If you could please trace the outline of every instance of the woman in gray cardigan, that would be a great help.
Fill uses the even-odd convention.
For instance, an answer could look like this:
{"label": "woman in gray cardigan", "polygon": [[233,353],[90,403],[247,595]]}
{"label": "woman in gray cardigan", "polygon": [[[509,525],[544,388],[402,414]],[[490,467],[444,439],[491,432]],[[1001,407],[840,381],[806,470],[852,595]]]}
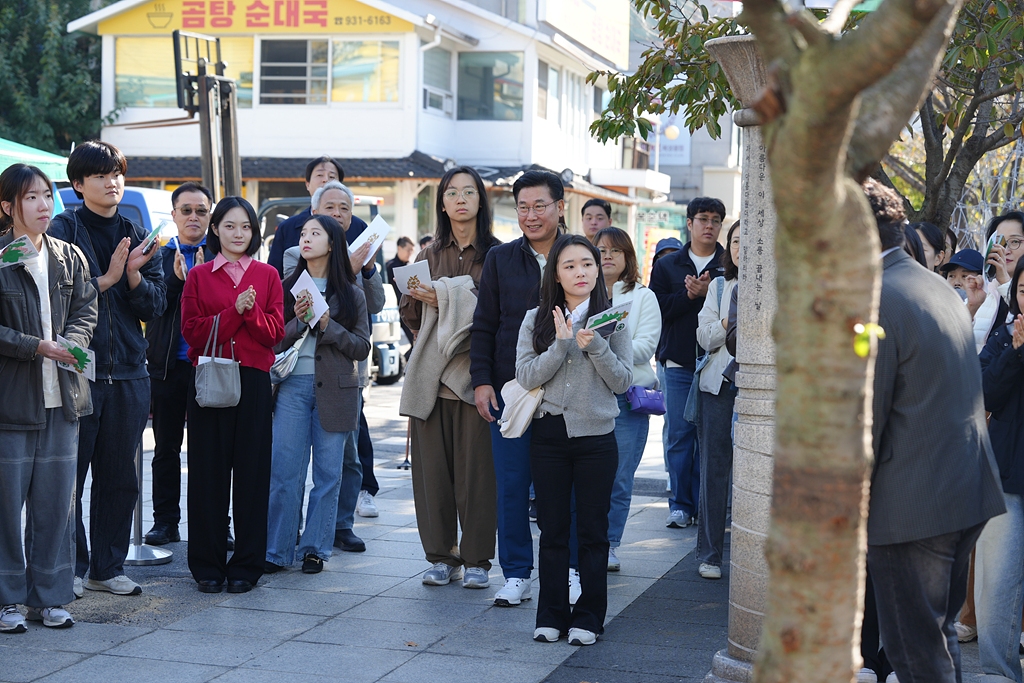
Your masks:
{"label": "woman in gray cardigan", "polygon": [[[295,270],[284,282],[285,337],[276,350],[281,353],[301,340],[296,367],[278,387],[274,412],[274,431],[265,573],[274,573],[292,564],[295,556],[295,538],[299,523],[302,488],[312,448],[314,486],[309,496],[305,525],[298,547],[304,573],[319,573],[331,554],[340,495],[352,501],[344,509],[353,510],[361,481],[361,469],[355,448],[346,448],[346,441],[357,438],[359,384],[358,363],[367,357],[371,346],[365,299],[349,260],[347,241],[339,223],[328,215],[313,215],[303,226],[299,243],[301,258]],[[317,321],[313,319],[312,293],[304,290],[295,298],[290,291],[302,273],[307,271],[330,307]]]}
{"label": "woman in gray cardigan", "polygon": [[[567,632],[570,644],[590,645],[602,631],[607,608],[608,515],[611,491],[619,460],[614,430],[618,408],[616,394],[626,391],[632,380],[632,343],[629,333],[603,333],[584,329],[588,318],[607,309],[610,304],[601,272],[599,252],[584,236],[566,234],[554,242],[542,282],[541,306],[528,312],[519,332],[515,378],[524,389],[545,388],[538,415],[532,422],[530,457],[541,533],[539,567],[540,591],[534,640],[553,643]],[[582,594],[571,607],[566,579],[569,568],[570,497],[575,492],[579,565]]]}

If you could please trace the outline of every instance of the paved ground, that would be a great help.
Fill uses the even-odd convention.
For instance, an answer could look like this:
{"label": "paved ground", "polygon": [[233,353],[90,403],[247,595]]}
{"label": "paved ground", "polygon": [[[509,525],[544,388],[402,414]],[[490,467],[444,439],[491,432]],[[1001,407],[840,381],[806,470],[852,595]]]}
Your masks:
{"label": "paved ground", "polygon": [[[368,542],[363,554],[336,553],[320,575],[304,575],[297,568],[264,578],[250,594],[199,594],[186,566],[187,522],[182,525],[183,542],[166,546],[175,552],[171,564],[128,568],[127,573],[143,585],[144,595],[129,598],[91,592],[68,607],[78,622],[71,630],[50,630],[32,622],[26,634],[0,636],[0,682],[133,683],[144,680],[177,682],[314,683],[428,683],[445,680],[496,683],[691,683],[704,680],[714,653],[726,646],[728,611],[728,566],[723,581],[702,581],[696,573],[694,529],[670,530],[663,525],[667,513],[659,418],[652,420],[651,435],[638,477],[633,505],[621,548],[622,572],[609,575],[609,610],[606,632],[596,645],[586,648],[532,642],[536,600],[515,608],[495,608],[490,599],[503,581],[497,564],[491,572],[492,588],[484,590],[423,586],[419,575],[428,568],[417,535],[409,472],[396,467],[404,458],[406,421],[396,414],[401,386],[373,388],[366,410],[375,443],[379,518],[356,518],[356,532]],[[152,437],[147,429],[143,498],[149,504]],[[978,672],[976,643],[964,647],[965,671]],[[145,531],[152,522],[148,504],[143,514]],[[187,475],[183,475],[183,511]]]}

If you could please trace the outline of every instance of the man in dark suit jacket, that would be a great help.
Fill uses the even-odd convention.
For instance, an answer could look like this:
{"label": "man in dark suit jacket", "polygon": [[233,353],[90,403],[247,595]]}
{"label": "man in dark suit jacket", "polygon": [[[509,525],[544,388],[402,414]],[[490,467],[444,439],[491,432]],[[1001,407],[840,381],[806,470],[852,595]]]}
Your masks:
{"label": "man in dark suit jacket", "polygon": [[969,557],[987,519],[1005,512],[998,472],[985,424],[980,365],[976,353],[970,318],[962,301],[940,277],[920,266],[902,249],[905,220],[901,201],[893,191],[870,179],[864,187],[876,216],[882,244],[883,270],[879,322],[886,336],[879,341],[874,380],[873,415],[874,466],[868,523],[868,567],[874,586],[880,628],[885,650],[900,682],[956,683],[961,680],[959,646],[953,623],[965,599]]}

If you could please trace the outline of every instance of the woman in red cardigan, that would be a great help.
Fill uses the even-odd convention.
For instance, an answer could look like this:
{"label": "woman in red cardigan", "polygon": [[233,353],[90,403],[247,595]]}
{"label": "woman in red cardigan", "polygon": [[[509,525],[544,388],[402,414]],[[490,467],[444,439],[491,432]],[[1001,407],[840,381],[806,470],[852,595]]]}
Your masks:
{"label": "woman in red cardigan", "polygon": [[[188,355],[195,366],[204,352],[216,319],[220,316],[216,345],[207,355],[234,358],[240,363],[241,397],[236,407],[206,408],[198,406],[194,384],[190,387],[188,403],[188,501],[189,527],[188,564],[201,592],[218,593],[226,586],[229,593],[249,592],[263,573],[266,545],[272,434],[272,397],[269,371],[275,359],[273,348],[284,336],[282,286],[276,269],[251,258],[259,250],[258,221],[252,206],[241,197],[227,197],[216,203],[207,237],[207,245],[216,259],[189,270],[181,299],[182,334],[189,347]],[[232,481],[236,539],[233,556],[227,561],[227,540],[229,491]]]}

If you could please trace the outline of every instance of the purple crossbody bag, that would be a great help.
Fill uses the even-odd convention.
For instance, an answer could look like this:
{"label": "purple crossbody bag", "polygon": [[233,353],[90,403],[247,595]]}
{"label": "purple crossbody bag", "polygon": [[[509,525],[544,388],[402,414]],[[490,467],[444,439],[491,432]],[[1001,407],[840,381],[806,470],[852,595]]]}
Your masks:
{"label": "purple crossbody bag", "polygon": [[629,387],[626,393],[626,398],[629,404],[631,411],[642,414],[655,415],[664,415],[666,410],[663,393],[655,389],[650,389],[635,385]]}

